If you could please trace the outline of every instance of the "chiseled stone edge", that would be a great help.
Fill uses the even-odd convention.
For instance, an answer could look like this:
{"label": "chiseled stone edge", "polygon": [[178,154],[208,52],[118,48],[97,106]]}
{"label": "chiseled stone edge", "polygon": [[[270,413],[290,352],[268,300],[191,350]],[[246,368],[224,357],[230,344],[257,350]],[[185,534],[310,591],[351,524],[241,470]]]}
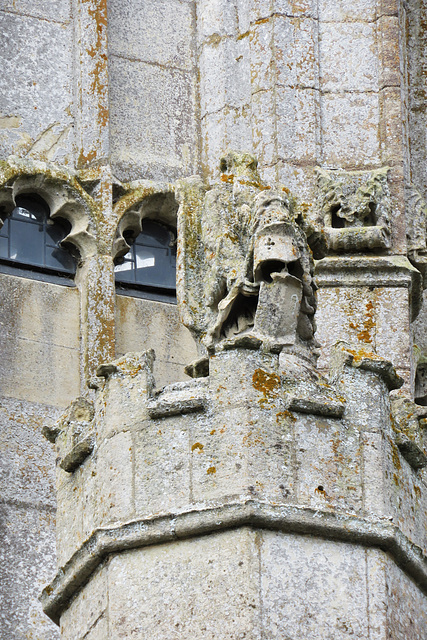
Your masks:
{"label": "chiseled stone edge", "polygon": [[[421,284],[421,276],[419,272],[409,261],[405,256],[355,256],[330,256],[315,262],[315,277],[316,283],[319,287],[368,286],[414,287],[418,290]],[[343,273],[347,276],[343,280]]]}
{"label": "chiseled stone edge", "polygon": [[175,541],[237,527],[248,526],[291,533],[309,535],[369,546],[374,546],[390,553],[398,566],[412,578],[427,595],[427,558],[418,546],[410,542],[397,526],[383,520],[363,518],[346,514],[339,514],[295,506],[279,505],[275,506],[253,500],[228,504],[204,509],[197,509],[177,514],[162,515],[95,530],[91,536],[73,555],[64,567],[60,569],[52,583],[45,588],[40,597],[44,612],[57,624],[72,597],[86,584],[90,576],[109,554],[121,552],[135,548]]}

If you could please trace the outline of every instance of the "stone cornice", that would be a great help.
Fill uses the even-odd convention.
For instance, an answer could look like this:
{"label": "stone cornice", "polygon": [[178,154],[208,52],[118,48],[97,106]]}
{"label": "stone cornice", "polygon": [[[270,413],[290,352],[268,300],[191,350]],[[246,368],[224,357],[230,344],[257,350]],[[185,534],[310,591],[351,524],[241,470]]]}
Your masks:
{"label": "stone cornice", "polygon": [[95,530],[88,540],[77,550],[64,567],[60,569],[52,583],[44,589],[40,599],[45,612],[55,623],[59,624],[60,616],[67,607],[70,600],[88,580],[97,567],[111,554],[141,547],[174,541],[245,526],[313,536],[380,548],[390,554],[398,566],[404,571],[427,593],[427,558],[419,547],[411,542],[395,524],[383,519],[365,518],[343,513],[339,514],[290,505],[273,505],[253,500],[226,504],[207,508],[197,508],[184,512],[150,517]]}

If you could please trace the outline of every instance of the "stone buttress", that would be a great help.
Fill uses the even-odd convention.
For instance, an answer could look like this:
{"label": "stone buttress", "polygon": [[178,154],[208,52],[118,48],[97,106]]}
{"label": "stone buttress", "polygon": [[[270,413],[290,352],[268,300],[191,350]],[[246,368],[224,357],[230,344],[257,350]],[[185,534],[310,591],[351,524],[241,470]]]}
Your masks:
{"label": "stone buttress", "polygon": [[[369,345],[335,340],[328,371],[316,367],[320,347],[315,338],[316,289],[313,257],[322,258],[323,275],[332,272],[330,250],[367,244],[372,249],[388,246],[387,204],[367,229],[347,212],[344,224],[335,225],[333,209],[323,230],[302,217],[286,188],[261,185],[252,156],[231,154],[222,161],[220,182],[208,191],[196,178],[178,184],[179,228],[178,300],[182,318],[199,343],[199,359],[186,367],[191,380],[156,389],[153,377],[154,351],[132,354],[100,367],[91,383],[96,390],[94,403],[78,398],[46,435],[56,443],[58,455],[58,574],[41,596],[46,613],[61,626],[64,640],[105,640],[159,638],[337,639],[366,638],[373,640],[425,638],[427,626],[427,494],[418,474],[427,462],[425,450],[425,408],[402,395],[389,396],[404,384],[393,365]],[[386,173],[362,178],[363,186],[376,193],[385,185]],[[375,256],[369,255],[370,267],[371,287],[375,282]],[[373,214],[371,207],[359,208],[359,219]],[[380,273],[386,271],[386,258],[379,258]],[[411,265],[401,263],[402,273],[411,274]]]}

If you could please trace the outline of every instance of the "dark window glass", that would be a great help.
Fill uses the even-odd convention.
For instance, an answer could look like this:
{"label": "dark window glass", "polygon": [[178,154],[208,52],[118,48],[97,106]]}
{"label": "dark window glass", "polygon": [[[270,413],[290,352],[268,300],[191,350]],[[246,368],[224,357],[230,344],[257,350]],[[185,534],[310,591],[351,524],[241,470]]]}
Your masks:
{"label": "dark window glass", "polygon": [[50,270],[61,273],[74,274],[76,267],[76,261],[68,251],[60,246],[61,242],[69,232],[65,222],[56,221],[49,218],[49,209],[46,203],[39,197],[35,195],[21,195],[16,198],[16,206],[9,217],[5,220],[0,232],[0,258],[9,261]]}
{"label": "dark window glass", "polygon": [[169,290],[174,294],[176,287],[176,246],[174,233],[163,226],[146,218],[143,222],[143,230],[135,240],[129,251],[115,268],[116,282],[142,286],[155,289],[159,288]]}

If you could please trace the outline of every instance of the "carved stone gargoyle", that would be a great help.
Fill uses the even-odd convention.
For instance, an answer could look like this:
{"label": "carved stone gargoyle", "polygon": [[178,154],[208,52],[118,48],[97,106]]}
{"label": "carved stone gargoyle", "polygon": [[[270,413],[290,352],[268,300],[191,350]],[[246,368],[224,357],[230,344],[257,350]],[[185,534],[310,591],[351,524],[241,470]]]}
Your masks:
{"label": "carved stone gargoyle", "polygon": [[338,253],[358,252],[369,250],[386,249],[390,247],[390,232],[391,200],[388,185],[388,166],[380,169],[365,171],[354,171],[317,169],[318,197],[317,210],[318,224],[322,225],[330,251]]}
{"label": "carved stone gargoyle", "polygon": [[261,183],[256,168],[256,160],[248,154],[231,153],[221,161],[221,181],[208,191],[199,178],[190,178],[180,182],[177,193],[180,204],[178,215],[178,258],[177,295],[182,321],[209,352],[240,346],[255,349],[260,348],[277,353],[285,351],[315,362],[316,349],[314,316],[316,305],[312,255],[305,235],[316,238],[314,231],[297,215],[293,200],[285,187],[273,189]]}

